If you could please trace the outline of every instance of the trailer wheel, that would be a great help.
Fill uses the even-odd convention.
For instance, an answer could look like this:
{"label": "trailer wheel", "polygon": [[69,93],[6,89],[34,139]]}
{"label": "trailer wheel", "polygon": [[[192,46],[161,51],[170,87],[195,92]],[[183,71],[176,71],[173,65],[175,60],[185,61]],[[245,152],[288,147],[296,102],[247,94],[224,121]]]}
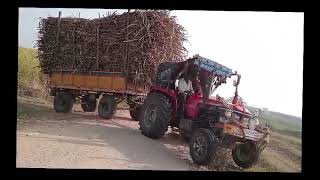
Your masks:
{"label": "trailer wheel", "polygon": [[73,106],[74,100],[71,94],[67,92],[58,92],[54,98],[54,108],[56,112],[61,113],[66,113],[70,112]]}
{"label": "trailer wheel", "polygon": [[96,108],[97,102],[96,100],[83,100],[81,104],[81,106],[84,112],[94,112]]}
{"label": "trailer wheel", "polygon": [[260,152],[256,144],[255,144],[251,142],[249,142],[242,144],[238,144],[232,151],[232,156],[235,163],[239,166],[243,168],[249,168],[253,166],[258,161],[260,154]]}
{"label": "trailer wheel", "polygon": [[210,130],[202,128],[198,128],[193,134],[191,139],[189,143],[190,154],[194,163],[201,165],[206,165],[208,164],[214,159],[218,145],[217,144],[216,138],[215,136]]}
{"label": "trailer wheel", "polygon": [[136,107],[136,108],[130,110],[130,115],[133,120],[138,121],[139,121],[138,117],[139,119],[139,115],[140,107]]}
{"label": "trailer wheel", "polygon": [[114,96],[106,95],[102,97],[99,103],[98,110],[98,112],[99,116],[105,119],[110,119],[115,114],[116,110],[116,106],[117,104]]}

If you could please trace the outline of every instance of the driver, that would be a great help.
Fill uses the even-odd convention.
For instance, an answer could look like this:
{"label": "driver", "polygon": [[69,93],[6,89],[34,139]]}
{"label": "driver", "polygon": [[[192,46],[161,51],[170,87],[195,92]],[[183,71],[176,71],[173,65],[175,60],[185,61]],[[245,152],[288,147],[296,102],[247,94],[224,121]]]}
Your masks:
{"label": "driver", "polygon": [[184,118],[184,114],[185,104],[187,97],[190,93],[194,93],[194,89],[193,86],[194,84],[196,89],[199,93],[199,86],[197,82],[198,78],[197,79],[198,75],[199,69],[195,66],[191,64],[188,68],[188,70],[182,74],[182,78],[179,79],[178,84],[178,101],[179,105],[178,114],[179,118]]}
{"label": "driver", "polygon": [[188,93],[191,93],[193,91],[192,82],[189,74],[184,73],[182,78],[178,80],[178,90],[179,92],[178,97],[179,107],[178,114],[179,118],[184,118],[184,114],[185,104]]}
{"label": "driver", "polygon": [[186,92],[194,91],[193,90],[192,82],[190,76],[191,75],[186,74],[185,73],[181,79],[179,79],[178,83],[178,87],[179,93],[184,94]]}

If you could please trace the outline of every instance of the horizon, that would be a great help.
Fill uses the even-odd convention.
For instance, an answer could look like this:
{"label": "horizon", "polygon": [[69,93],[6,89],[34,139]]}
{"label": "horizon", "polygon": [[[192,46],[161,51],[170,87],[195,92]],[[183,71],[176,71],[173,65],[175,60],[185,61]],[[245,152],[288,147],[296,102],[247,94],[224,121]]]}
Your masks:
{"label": "horizon", "polygon": [[[242,76],[241,82],[239,88],[239,95],[251,106],[259,108],[266,108],[270,111],[277,112],[297,117],[302,119],[303,50],[303,29],[304,13],[259,12],[238,12],[216,11],[190,11],[177,10],[169,12],[171,16],[176,16],[177,22],[185,28],[188,34],[189,43],[185,43],[189,57],[198,54],[218,62],[238,71]],[[77,16],[79,11],[82,18],[97,18],[99,12],[102,17],[108,11],[114,12],[116,10],[100,9],[77,9],[55,8],[19,8],[19,31],[18,36],[19,40],[18,47],[35,48],[35,42],[37,39],[37,26],[39,21],[39,17],[58,16],[58,12],[62,11],[62,17],[71,16]],[[223,97],[227,98],[233,95],[234,90],[231,79],[227,79],[227,84],[218,88],[217,93]],[[122,12],[126,12],[128,10],[117,10],[118,14]]]}

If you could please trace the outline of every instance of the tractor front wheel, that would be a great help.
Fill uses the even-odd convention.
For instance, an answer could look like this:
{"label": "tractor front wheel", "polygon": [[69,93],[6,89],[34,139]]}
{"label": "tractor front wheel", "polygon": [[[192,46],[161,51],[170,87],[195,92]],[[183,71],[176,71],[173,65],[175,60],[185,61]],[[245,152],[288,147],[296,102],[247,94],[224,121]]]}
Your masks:
{"label": "tractor front wheel", "polygon": [[216,153],[217,147],[217,141],[215,136],[210,130],[202,128],[198,128],[193,134],[191,139],[189,143],[190,154],[194,162],[195,163],[201,165],[206,165],[210,163],[214,158]]}
{"label": "tractor front wheel", "polygon": [[256,144],[255,144],[251,142],[246,142],[248,143],[238,144],[232,151],[232,156],[235,163],[239,166],[243,168],[249,168],[253,166],[258,160],[260,155],[260,152]]}

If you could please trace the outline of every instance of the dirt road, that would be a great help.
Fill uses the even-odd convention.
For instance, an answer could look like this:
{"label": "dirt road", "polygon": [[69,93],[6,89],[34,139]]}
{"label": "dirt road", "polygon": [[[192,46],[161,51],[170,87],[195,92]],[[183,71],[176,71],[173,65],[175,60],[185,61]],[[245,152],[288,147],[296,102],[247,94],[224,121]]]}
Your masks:
{"label": "dirt road", "polygon": [[[57,168],[71,168],[104,169],[169,170],[238,171],[243,171],[231,160],[231,153],[222,151],[217,153],[215,160],[208,166],[199,166],[193,163],[189,154],[188,144],[180,138],[177,132],[168,131],[163,138],[157,140],[153,140],[142,135],[139,130],[138,123],[130,118],[128,111],[122,110],[118,110],[113,119],[109,120],[105,120],[98,117],[96,113],[85,113],[81,110],[80,105],[75,105],[72,113],[63,114],[57,113],[53,110],[51,103],[33,98],[26,98],[18,97],[17,120],[17,140],[16,167]],[[260,162],[254,167],[246,171],[266,171],[289,172],[297,172],[301,171],[301,141],[278,134],[277,133],[271,144],[262,154]]]}
{"label": "dirt road", "polygon": [[30,111],[29,118],[24,118],[24,120],[18,120],[17,131],[17,155],[16,162],[18,167],[64,168],[83,168],[106,169],[141,169],[164,170],[191,170],[183,160],[176,157],[176,153],[171,149],[169,144],[162,140],[153,140],[141,135],[138,129],[138,122],[132,120],[127,116],[127,112],[123,110],[119,110],[113,120],[104,120],[91,113],[84,114],[80,109],[76,109],[72,114],[58,114],[48,105],[35,105],[29,104],[28,107],[37,111]]}

